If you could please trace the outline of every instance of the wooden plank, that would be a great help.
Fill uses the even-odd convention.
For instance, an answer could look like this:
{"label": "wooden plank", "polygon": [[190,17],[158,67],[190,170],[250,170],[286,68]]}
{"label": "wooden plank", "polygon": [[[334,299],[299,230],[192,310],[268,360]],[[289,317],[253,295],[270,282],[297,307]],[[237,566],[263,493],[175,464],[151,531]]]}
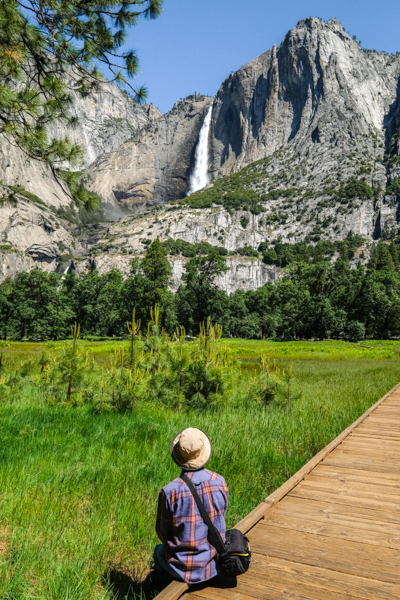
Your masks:
{"label": "wooden plank", "polygon": [[[394,399],[400,398],[399,383],[379,400],[358,419],[315,456],[301,469],[269,496],[248,515],[238,523],[238,527],[244,532],[248,532],[252,528],[262,519],[271,514],[276,504],[283,498],[307,475],[330,454],[344,440],[359,426],[367,419],[370,420],[372,414],[384,401],[390,397]],[[173,582],[157,596],[157,600],[177,600],[188,588],[186,583]],[[334,460],[346,462],[347,458],[341,456]],[[356,468],[365,468],[356,462],[352,466]],[[377,471],[382,471],[382,468],[376,468]],[[396,397],[393,395],[397,392]],[[379,463],[375,462],[375,466]]]}
{"label": "wooden plank", "polygon": [[384,460],[382,461],[390,460],[398,463],[400,459],[400,451],[395,448],[388,448],[378,447],[374,445],[372,447],[355,441],[351,444],[347,444],[342,446],[336,450],[334,455],[339,454],[352,454],[355,458],[362,457],[370,458],[373,460]]}
{"label": "wooden plank", "polygon": [[328,522],[334,523],[338,525],[348,523],[346,527],[362,528],[367,531],[385,533],[395,537],[400,537],[400,522],[396,523],[392,520],[392,513],[359,507],[346,506],[340,503],[336,504],[317,499],[311,500],[293,496],[287,496],[284,502],[281,502],[274,513],[267,521],[260,522],[260,526],[274,520],[276,516],[285,515],[301,518],[305,521]]}
{"label": "wooden plank", "polygon": [[328,457],[324,460],[324,465],[353,468],[368,471],[380,471],[384,473],[391,473],[394,475],[398,475],[399,470],[398,466],[384,461],[374,460],[367,458],[362,459],[361,457],[356,458],[344,453],[340,454],[336,454]]}
{"label": "wooden plank", "polygon": [[386,403],[383,405],[379,407],[379,412],[391,412],[395,414],[400,414],[400,403],[399,401],[395,404],[397,405],[387,405]]}
{"label": "wooden plank", "polygon": [[242,599],[282,600],[282,598],[293,600],[320,600],[322,596],[326,600],[356,600],[357,597],[349,594],[344,589],[340,592],[316,587],[309,582],[297,587],[296,581],[283,581],[263,573],[257,573],[256,577],[246,574],[237,579],[237,587],[224,589],[211,587],[203,588],[199,590],[195,589],[192,593],[188,592],[188,598],[214,600],[230,599],[244,600]]}
{"label": "wooden plank", "polygon": [[400,433],[396,431],[396,432],[386,429],[368,428],[364,428],[360,426],[353,434],[368,436],[377,437],[383,437],[387,438],[400,439]]}
{"label": "wooden plank", "polygon": [[289,586],[293,585],[298,589],[304,585],[316,586],[320,593],[320,599],[325,598],[323,590],[335,591],[344,594],[348,594],[352,597],[361,598],[365,600],[392,600],[400,597],[400,585],[388,583],[369,578],[360,577],[291,561],[253,553],[251,569],[248,574],[257,577],[261,573],[265,573],[273,582],[276,578]]}
{"label": "wooden plank", "polygon": [[398,394],[394,394],[394,393],[386,400],[388,401],[384,403],[389,407],[398,407],[400,403],[400,395]]}
{"label": "wooden plank", "polygon": [[365,421],[365,425],[372,426],[372,424],[376,424],[378,426],[386,426],[398,430],[400,429],[398,421],[391,418],[385,415],[379,415],[371,414]]}
{"label": "wooden plank", "polygon": [[[302,498],[298,496],[292,496],[288,495],[279,505],[276,511],[285,511],[290,509],[294,515],[303,514],[301,511],[313,510],[334,518],[346,517],[364,521],[365,523],[365,528],[369,528],[372,530],[382,531],[385,526],[387,530],[391,531],[400,526],[400,519],[395,520],[394,512],[381,510],[378,514],[374,508],[367,508],[360,506],[354,506],[317,499]],[[260,525],[264,524],[260,521]]]}
{"label": "wooden plank", "polygon": [[400,439],[388,439],[384,440],[369,438],[371,439],[366,439],[358,434],[357,430],[344,440],[340,447],[344,447],[355,444],[373,450],[377,448],[382,449],[391,449],[395,451],[400,450]]}
{"label": "wooden plank", "polygon": [[326,477],[310,474],[307,478],[300,483],[291,493],[301,486],[306,486],[318,490],[340,493],[348,493],[349,491],[353,491],[357,494],[372,498],[379,497],[387,498],[391,502],[399,502],[399,511],[400,509],[400,491],[399,487],[389,485],[384,487],[372,481],[359,483],[355,481],[343,481],[330,477]]}
{"label": "wooden plank", "polygon": [[[400,434],[396,435],[388,434],[384,432],[380,433],[374,432],[376,433],[365,433],[363,430],[362,432],[357,430],[357,436],[360,437],[364,438],[364,439],[373,441],[374,440],[399,440],[400,442]],[[354,435],[354,433],[351,434]]]}
{"label": "wooden plank", "polygon": [[[386,419],[384,423],[382,423],[377,419],[376,418],[374,427],[391,429],[398,431],[399,427],[391,422],[390,420]],[[362,423],[359,426],[360,429],[364,429],[373,427],[372,423],[373,423],[372,419],[373,415],[372,415]]]}
{"label": "wooden plank", "polygon": [[357,597],[349,595],[345,589],[339,592],[326,589],[322,589],[310,584],[310,582],[304,582],[301,586],[295,581],[288,580],[284,581],[280,578],[275,578],[263,573],[259,572],[256,577],[252,577],[244,575],[239,579],[243,580],[243,589],[254,598],[262,598],[266,600],[280,600],[289,598],[295,600],[305,599],[310,600],[321,600],[322,597],[325,600],[353,600]]}
{"label": "wooden plank", "polygon": [[380,547],[374,553],[369,545],[352,541],[295,531],[288,528],[274,527],[267,523],[258,525],[249,533],[252,550],[258,553],[279,558],[363,577],[368,577],[396,584],[400,584],[400,553],[390,548]]}
{"label": "wooden plank", "polygon": [[352,439],[351,441],[347,441],[340,446],[336,451],[351,452],[363,452],[363,454],[369,454],[372,456],[380,456],[392,455],[395,457],[399,455],[400,451],[400,443],[393,440],[379,441],[380,440],[370,441],[365,441],[361,439]]}
{"label": "wooden plank", "polygon": [[[187,597],[195,599],[220,600],[228,598],[238,600],[251,600],[255,599],[266,600],[282,600],[282,589],[277,589],[271,585],[267,587],[266,585],[259,585],[259,581],[242,582],[240,577],[237,584],[237,587],[233,589],[220,589],[211,587],[188,593]],[[308,596],[304,595],[301,590],[290,594],[285,594],[285,598],[292,600],[313,600]],[[340,600],[340,598],[335,599],[334,600]],[[263,582],[261,577],[261,582]]]}
{"label": "wooden plank", "polygon": [[373,442],[375,440],[384,440],[389,441],[391,440],[396,441],[400,441],[400,432],[398,435],[386,434],[383,432],[379,432],[375,431],[370,433],[369,432],[361,431],[359,427],[355,432],[352,433],[352,436],[359,439],[361,438],[367,441]]}
{"label": "wooden plank", "polygon": [[375,423],[378,425],[384,424],[390,427],[395,429],[400,430],[400,422],[399,416],[395,416],[390,413],[380,413],[375,415],[372,415],[370,420],[367,420],[369,424]]}
{"label": "wooden plank", "polygon": [[[190,590],[185,594],[184,598],[190,598],[194,600],[201,600],[205,599],[210,600],[217,600],[220,598],[226,598],[225,594],[221,594],[220,591],[212,587],[208,587],[198,591],[192,591]],[[238,591],[235,589],[229,589],[229,598],[232,600],[253,600],[253,597]]]}
{"label": "wooden plank", "polygon": [[[361,461],[375,463],[378,465],[383,464],[387,467],[391,467],[394,472],[398,471],[398,466],[400,462],[400,458],[396,453],[383,451],[374,453],[365,451],[364,449],[355,449],[349,450],[342,448],[331,455],[328,460],[344,457],[350,457],[356,461]],[[380,470],[380,468],[374,470]]]}
{"label": "wooden plank", "polygon": [[400,471],[396,474],[377,472],[379,471],[367,471],[342,467],[333,467],[322,463],[312,472],[313,476],[320,477],[331,477],[340,481],[348,482],[371,483],[382,486],[387,486],[400,488]]}
{"label": "wooden plank", "polygon": [[330,514],[329,509],[322,510],[318,507],[319,502],[308,501],[308,506],[300,503],[298,498],[291,498],[291,503],[287,497],[279,506],[269,518],[268,521],[261,521],[260,525],[274,526],[312,534],[353,541],[369,545],[400,550],[400,524],[391,524],[387,522],[373,521],[345,515]]}
{"label": "wooden plank", "polygon": [[289,494],[292,497],[321,501],[336,504],[348,505],[350,507],[357,507],[371,510],[376,512],[378,509],[380,514],[382,512],[390,515],[394,523],[400,523],[400,512],[398,503],[383,503],[378,500],[374,500],[369,498],[364,498],[354,494],[343,494],[331,493],[328,491],[319,491],[309,487],[301,487],[299,486]]}
{"label": "wooden plank", "polygon": [[381,460],[386,461],[387,459],[391,459],[396,462],[399,461],[400,452],[395,448],[389,448],[385,449],[372,444],[370,445],[358,444],[355,442],[352,444],[343,444],[331,455],[350,454],[356,457],[360,456],[370,458],[376,460]]}
{"label": "wooden plank", "polygon": [[163,590],[155,597],[159,600],[176,600],[182,596],[189,588],[188,584],[183,582],[173,581]]}
{"label": "wooden plank", "polygon": [[389,431],[393,431],[395,433],[400,431],[400,427],[392,423],[389,419],[381,420],[376,420],[374,424],[368,419],[363,423],[359,426],[358,430],[368,429],[368,430],[372,428],[380,430],[384,429]]}
{"label": "wooden plank", "polygon": [[371,483],[347,483],[331,478],[327,478],[311,475],[297,486],[289,495],[296,495],[298,490],[309,489],[317,494],[320,492],[334,494],[338,495],[355,496],[372,502],[376,505],[381,504],[382,508],[391,506],[393,510],[400,510],[400,489],[392,486],[382,486]]}

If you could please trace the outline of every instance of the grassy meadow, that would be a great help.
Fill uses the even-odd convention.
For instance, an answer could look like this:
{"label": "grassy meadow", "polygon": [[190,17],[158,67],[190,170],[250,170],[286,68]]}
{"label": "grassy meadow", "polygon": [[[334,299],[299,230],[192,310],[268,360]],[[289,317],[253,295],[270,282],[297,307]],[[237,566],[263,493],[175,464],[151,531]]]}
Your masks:
{"label": "grassy meadow", "polygon": [[[149,567],[153,547],[157,542],[154,527],[159,489],[180,473],[168,455],[170,443],[175,434],[190,425],[207,431],[213,443],[213,456],[208,466],[225,476],[230,492],[227,525],[232,526],[400,380],[400,342],[363,342],[363,346],[342,342],[278,342],[230,339],[224,341],[241,362],[239,384],[245,390],[259,370],[259,357],[264,351],[282,370],[293,364],[295,398],[290,410],[278,404],[261,406],[241,396],[241,401],[212,410],[176,410],[152,402],[138,403],[130,413],[96,413],[88,406],[68,407],[49,404],[34,386],[21,388],[21,393],[2,398],[0,383],[0,599],[5,600],[97,600],[114,598],[115,593],[110,586],[110,572],[124,573],[135,582],[142,579]],[[44,348],[57,352],[63,343],[13,343],[0,349],[8,369],[16,368],[26,360],[38,361]],[[82,342],[97,364],[107,366],[114,348],[124,342]]]}

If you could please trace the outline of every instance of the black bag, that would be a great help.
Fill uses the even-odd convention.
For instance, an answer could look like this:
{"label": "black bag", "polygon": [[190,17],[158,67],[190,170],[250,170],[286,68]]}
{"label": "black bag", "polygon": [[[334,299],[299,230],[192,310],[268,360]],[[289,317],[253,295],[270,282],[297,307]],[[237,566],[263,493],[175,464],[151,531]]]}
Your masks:
{"label": "black bag", "polygon": [[219,532],[212,522],[193,484],[186,474],[182,473],[180,477],[190,489],[201,515],[208,528],[212,545],[217,549],[219,566],[223,572],[238,575],[245,573],[249,569],[251,555],[249,541],[247,537],[240,531],[236,529],[226,530],[226,542],[224,543]]}

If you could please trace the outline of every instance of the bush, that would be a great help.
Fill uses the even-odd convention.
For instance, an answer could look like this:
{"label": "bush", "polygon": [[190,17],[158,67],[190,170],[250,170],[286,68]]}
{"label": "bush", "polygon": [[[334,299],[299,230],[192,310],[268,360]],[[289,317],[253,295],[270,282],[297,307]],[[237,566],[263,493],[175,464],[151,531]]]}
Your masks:
{"label": "bush", "polygon": [[357,320],[352,320],[347,324],[345,333],[347,338],[352,342],[356,342],[361,340],[365,338],[365,325]]}
{"label": "bush", "polygon": [[246,245],[246,246],[236,249],[236,253],[242,256],[257,257],[258,259],[259,255],[258,251],[254,249],[250,246]]}
{"label": "bush", "polygon": [[386,190],[386,194],[395,195],[400,196],[400,178],[396,177],[395,177],[387,187]]}
{"label": "bush", "polygon": [[203,191],[199,191],[192,194],[181,201],[181,204],[185,204],[193,208],[202,209],[207,208],[211,208],[214,203],[221,203],[221,195],[219,191],[215,188],[210,188]]}
{"label": "bush", "polygon": [[365,242],[361,236],[350,231],[345,240],[335,242],[319,240],[319,234],[307,236],[309,241],[313,240],[317,242],[315,246],[310,244],[305,241],[292,244],[273,241],[274,248],[268,249],[268,242],[264,242],[260,244],[258,250],[263,253],[263,261],[267,264],[273,264],[281,267],[285,267],[294,262],[308,262],[311,260],[317,261],[330,259],[338,250],[344,259],[349,259],[353,258],[355,251]]}
{"label": "bush", "polygon": [[363,180],[357,180],[353,178],[347,185],[340,189],[339,193],[339,197],[349,199],[358,198],[366,200],[372,198],[373,194],[372,188]]}
{"label": "bush", "polygon": [[181,239],[174,240],[171,238],[162,243],[166,254],[169,255],[181,255],[188,258],[191,258],[197,255],[205,255],[216,252],[221,256],[225,256],[229,253],[224,247],[213,245],[207,242],[200,242],[196,244],[191,244],[191,243]]}

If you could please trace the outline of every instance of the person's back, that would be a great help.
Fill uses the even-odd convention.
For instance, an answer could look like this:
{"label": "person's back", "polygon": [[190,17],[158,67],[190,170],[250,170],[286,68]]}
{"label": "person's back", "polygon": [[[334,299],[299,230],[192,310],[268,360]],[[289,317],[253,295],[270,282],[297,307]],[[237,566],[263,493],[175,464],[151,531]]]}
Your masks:
{"label": "person's back", "polygon": [[[188,583],[204,582],[218,574],[217,551],[209,542],[208,529],[201,516],[191,492],[182,479],[178,477],[160,490],[156,528],[156,532],[163,544],[156,547],[154,555],[156,569],[166,571],[176,579],[180,578]],[[211,456],[211,444],[207,436],[201,430],[190,428],[180,433],[174,440],[171,446],[171,454],[174,460],[185,472],[195,486],[208,514],[224,539],[225,533],[225,515],[228,503],[228,489],[223,477],[203,467]]]}

